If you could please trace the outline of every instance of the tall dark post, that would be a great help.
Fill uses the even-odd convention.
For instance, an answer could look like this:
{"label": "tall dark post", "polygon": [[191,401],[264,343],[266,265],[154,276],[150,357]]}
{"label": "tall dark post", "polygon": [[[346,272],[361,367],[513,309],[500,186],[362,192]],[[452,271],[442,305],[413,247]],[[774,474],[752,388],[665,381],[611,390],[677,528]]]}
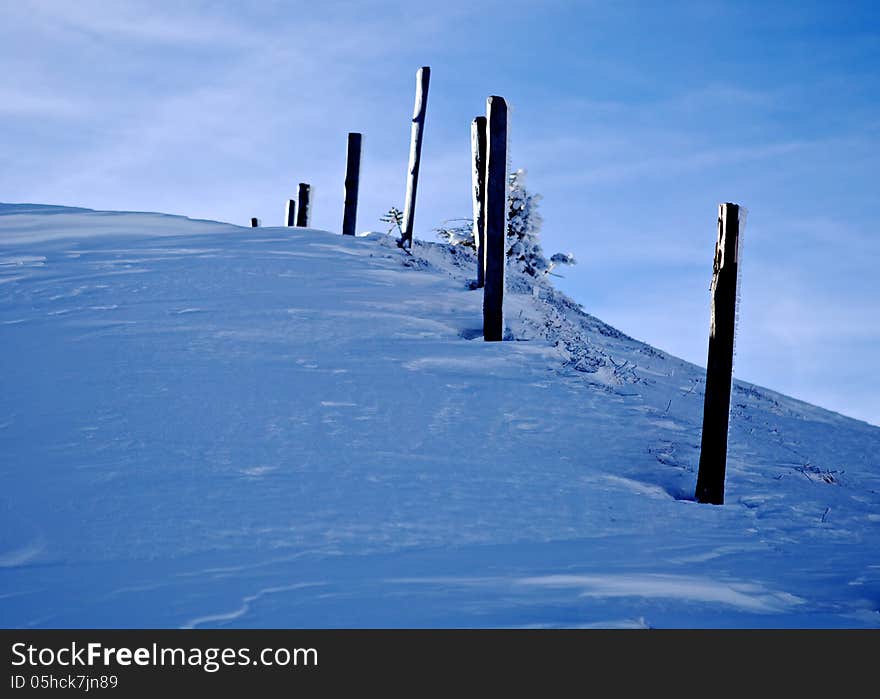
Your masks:
{"label": "tall dark post", "polygon": [[500,341],[503,337],[503,299],[505,282],[507,208],[507,157],[508,113],[505,99],[492,95],[487,101],[487,151],[485,201],[485,267],[483,308],[485,341]]}
{"label": "tall dark post", "polygon": [[251,217],[251,226],[252,228],[259,227],[259,219],[255,217]]}
{"label": "tall dark post", "polygon": [[412,247],[415,209],[423,135],[430,78],[430,68],[426,66],[418,70],[416,76],[416,92],[411,132],[411,142],[402,231],[401,246],[406,247]]}
{"label": "tall dark post", "polygon": [[347,159],[344,198],[343,235],[356,235],[357,202],[358,198],[360,164],[362,145],[362,133],[348,133]]}
{"label": "tall dark post", "polygon": [[702,503],[723,504],[727,451],[730,400],[732,378],[735,327],[736,321],[737,277],[740,226],[740,207],[732,202],[719,205],[718,230],[711,286],[711,312],[701,449],[695,499]]}
{"label": "tall dark post", "polygon": [[485,234],[485,197],[486,175],[487,122],[486,117],[476,117],[473,121],[471,127],[472,162],[472,180],[473,194],[472,198],[474,243],[477,251],[477,279],[476,288],[484,287],[486,251]]}
{"label": "tall dark post", "polygon": [[296,223],[296,227],[308,227],[310,220],[310,185],[307,183],[299,183],[297,196],[298,202],[298,209]]}
{"label": "tall dark post", "polygon": [[291,199],[287,201],[285,212],[285,226],[290,227],[295,226],[296,200]]}

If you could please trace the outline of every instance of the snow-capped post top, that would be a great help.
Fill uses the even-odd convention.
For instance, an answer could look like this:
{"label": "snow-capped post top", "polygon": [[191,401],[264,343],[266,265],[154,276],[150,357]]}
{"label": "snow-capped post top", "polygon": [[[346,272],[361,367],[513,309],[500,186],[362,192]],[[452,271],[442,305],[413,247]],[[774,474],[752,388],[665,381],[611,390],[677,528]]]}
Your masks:
{"label": "snow-capped post top", "polygon": [[726,463],[736,315],[738,250],[740,231],[740,206],[732,203],[719,204],[718,227],[713,266],[713,276],[711,284],[711,314],[700,460],[695,498],[700,502],[723,505]]}
{"label": "snow-capped post top", "polygon": [[492,96],[487,99],[487,152],[485,198],[485,236],[486,240],[483,310],[484,320],[484,341],[500,341],[503,337],[503,300],[505,280],[507,212],[507,161],[508,111],[506,102],[502,97]]}
{"label": "snow-capped post top", "polygon": [[424,66],[419,69],[416,74],[416,91],[411,131],[411,141],[404,211],[404,219],[400,247],[411,247],[413,235],[414,219],[422,143],[430,78],[430,67]]}
{"label": "snow-capped post top", "polygon": [[296,223],[296,227],[308,227],[310,220],[310,184],[302,182],[298,184],[298,191],[297,195],[298,203],[298,209]]}
{"label": "snow-capped post top", "polygon": [[362,142],[362,133],[348,133],[348,139],[346,173],[344,187],[344,210],[342,234],[355,236],[356,232],[357,203],[359,186],[359,178]]}

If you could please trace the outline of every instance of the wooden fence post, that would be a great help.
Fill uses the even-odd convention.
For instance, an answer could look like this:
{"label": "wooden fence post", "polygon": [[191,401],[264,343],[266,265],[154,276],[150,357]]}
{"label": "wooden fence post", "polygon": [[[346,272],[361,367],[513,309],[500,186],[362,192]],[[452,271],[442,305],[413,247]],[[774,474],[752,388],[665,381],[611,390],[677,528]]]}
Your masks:
{"label": "wooden fence post", "polygon": [[732,379],[737,293],[737,278],[740,226],[740,206],[732,203],[719,204],[718,229],[711,286],[711,314],[700,459],[695,498],[698,502],[720,505],[724,503],[724,487],[726,467],[730,399]]}
{"label": "wooden fence post", "polygon": [[500,341],[503,337],[503,300],[505,281],[507,211],[507,158],[508,112],[505,100],[497,96],[490,96],[487,101],[487,150],[485,200],[485,266],[483,311],[484,319],[484,341]]}
{"label": "wooden fence post", "polygon": [[342,231],[343,235],[356,235],[357,202],[358,198],[360,165],[362,145],[362,133],[348,133],[348,140],[344,196],[344,214]]}
{"label": "wooden fence post", "polygon": [[487,124],[486,117],[476,117],[473,121],[471,127],[472,167],[472,185],[473,233],[475,246],[477,253],[477,273],[476,288],[484,287],[486,251],[485,232],[485,207]]}
{"label": "wooden fence post", "polygon": [[260,223],[259,224],[259,219],[255,217],[251,217],[251,227],[254,228],[259,227]]}
{"label": "wooden fence post", "polygon": [[290,227],[294,226],[295,224],[296,200],[290,199],[287,202],[285,210],[285,226]]}
{"label": "wooden fence post", "polygon": [[298,208],[296,222],[296,227],[308,227],[310,222],[310,184],[306,183],[299,183],[297,196],[298,202]]}
{"label": "wooden fence post", "polygon": [[420,162],[422,144],[430,76],[430,67],[424,66],[417,71],[416,78],[416,93],[412,123],[407,185],[405,198],[404,215],[401,243],[402,247],[412,247],[414,220]]}

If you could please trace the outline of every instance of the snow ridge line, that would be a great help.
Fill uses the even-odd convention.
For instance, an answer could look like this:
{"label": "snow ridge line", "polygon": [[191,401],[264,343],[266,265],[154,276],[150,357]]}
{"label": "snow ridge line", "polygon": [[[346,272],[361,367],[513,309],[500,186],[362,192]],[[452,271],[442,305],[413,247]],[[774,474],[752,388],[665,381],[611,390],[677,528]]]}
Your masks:
{"label": "snow ridge line", "polygon": [[[665,359],[666,355],[643,343],[628,336],[585,312],[579,304],[557,289],[545,277],[533,277],[521,271],[514,265],[508,265],[506,272],[506,297],[505,340],[512,341],[544,340],[559,351],[562,367],[590,375],[596,385],[612,390],[614,386],[648,383],[648,379],[638,373],[636,364],[628,359],[615,360],[613,352],[588,339],[588,335],[597,335],[621,345],[628,345],[626,354],[637,352],[655,358]],[[411,254],[405,254],[403,264],[408,267],[447,274],[467,288],[473,288],[471,274],[476,266],[476,254],[471,249],[455,245],[416,240]]]}

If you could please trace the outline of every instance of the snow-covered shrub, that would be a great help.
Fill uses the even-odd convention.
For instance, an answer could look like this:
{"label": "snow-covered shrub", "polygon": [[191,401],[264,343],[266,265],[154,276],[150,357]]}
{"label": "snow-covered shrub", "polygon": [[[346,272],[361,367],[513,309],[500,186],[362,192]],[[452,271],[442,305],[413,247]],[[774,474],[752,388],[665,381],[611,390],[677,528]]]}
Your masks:
{"label": "snow-covered shrub", "polygon": [[573,254],[569,253],[555,253],[550,259],[550,265],[548,270],[548,274],[555,266],[562,265],[572,265],[576,264],[576,260]]}
{"label": "snow-covered shrub", "polygon": [[443,225],[435,230],[439,238],[450,245],[468,247],[476,249],[473,233],[473,221],[470,219],[461,219],[452,219],[444,221]]}

